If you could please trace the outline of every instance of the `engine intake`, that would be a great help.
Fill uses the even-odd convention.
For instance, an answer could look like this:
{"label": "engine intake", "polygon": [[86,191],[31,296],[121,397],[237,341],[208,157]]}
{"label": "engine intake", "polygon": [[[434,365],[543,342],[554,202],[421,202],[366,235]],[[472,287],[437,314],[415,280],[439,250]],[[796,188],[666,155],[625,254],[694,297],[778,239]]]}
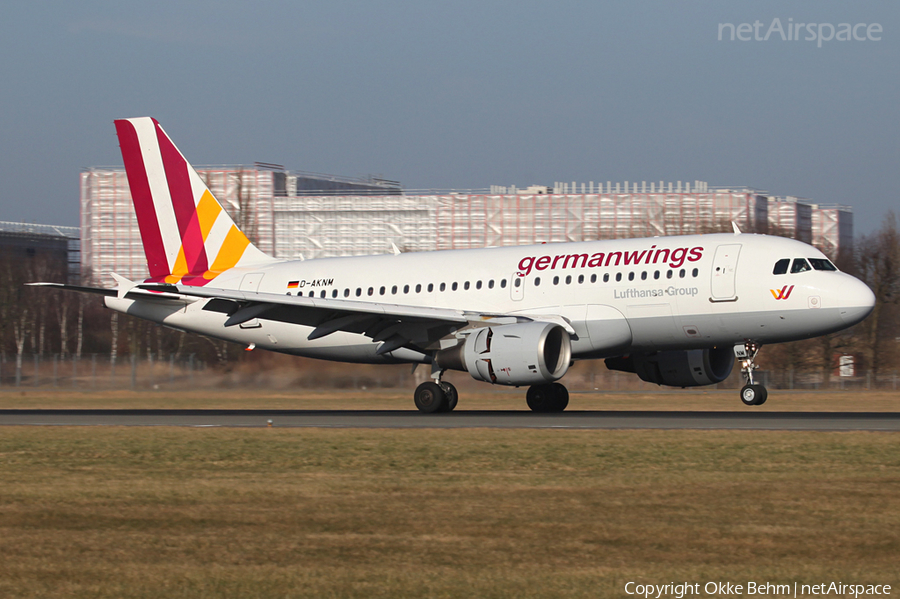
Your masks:
{"label": "engine intake", "polygon": [[611,370],[636,373],[642,380],[662,385],[681,387],[703,386],[721,382],[727,378],[732,370],[735,359],[732,347],[721,348],[667,351],[656,352],[651,354],[635,354],[630,356],[605,359],[606,366]]}
{"label": "engine intake", "polygon": [[435,362],[442,368],[468,371],[474,379],[497,384],[514,386],[540,384],[557,380],[566,373],[571,361],[571,341],[569,335],[563,327],[557,324],[544,322],[530,322],[526,323],[485,327],[475,330],[458,346],[436,352]]}

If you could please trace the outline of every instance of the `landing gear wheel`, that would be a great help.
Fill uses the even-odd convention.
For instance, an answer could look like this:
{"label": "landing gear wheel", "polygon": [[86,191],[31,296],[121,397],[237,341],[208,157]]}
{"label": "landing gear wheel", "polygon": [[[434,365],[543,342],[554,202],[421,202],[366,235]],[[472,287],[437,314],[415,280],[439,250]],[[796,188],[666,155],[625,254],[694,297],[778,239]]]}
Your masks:
{"label": "landing gear wheel", "polygon": [[758,367],[755,363],[755,359],[761,346],[753,341],[747,341],[746,342],[735,346],[735,356],[741,359],[741,371],[747,382],[740,392],[741,401],[748,406],[761,405],[765,403],[767,399],[767,391],[765,386],[755,383],[753,373]]}
{"label": "landing gear wheel", "polygon": [[748,406],[762,405],[767,399],[767,390],[763,385],[753,384],[748,384],[741,389],[740,396],[743,403]]}
{"label": "landing gear wheel", "polygon": [[454,410],[458,403],[459,396],[456,387],[448,382],[441,382],[440,386],[445,396],[445,400],[442,411],[446,412],[450,412]]}
{"label": "landing gear wheel", "polygon": [[565,410],[569,401],[569,395],[566,387],[559,383],[553,383],[550,385],[554,390],[555,398],[553,408],[551,411],[556,412],[561,412]]}
{"label": "landing gear wheel", "polygon": [[419,411],[423,413],[433,413],[441,411],[446,404],[447,397],[443,389],[436,383],[429,381],[423,383],[418,386],[415,392],[414,397],[415,404]]}
{"label": "landing gear wheel", "polygon": [[569,397],[567,389],[561,384],[557,383],[537,385],[530,387],[526,395],[526,402],[531,411],[543,413],[564,411],[568,404]]}

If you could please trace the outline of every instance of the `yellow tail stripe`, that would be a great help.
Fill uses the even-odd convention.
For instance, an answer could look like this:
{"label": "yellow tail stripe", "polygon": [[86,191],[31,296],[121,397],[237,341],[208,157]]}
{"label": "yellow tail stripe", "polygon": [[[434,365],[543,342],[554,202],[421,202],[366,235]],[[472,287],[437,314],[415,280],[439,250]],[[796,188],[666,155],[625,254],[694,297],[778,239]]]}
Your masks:
{"label": "yellow tail stripe", "polygon": [[177,277],[179,279],[188,274],[188,270],[184,248],[182,244],[179,250],[175,263],[173,266],[171,276]]}
{"label": "yellow tail stripe", "polygon": [[232,225],[218,253],[212,266],[208,272],[203,274],[205,278],[212,278],[223,271],[235,266],[244,253],[250,242],[248,238],[234,225]]}
{"label": "yellow tail stripe", "polygon": [[216,200],[208,190],[205,190],[196,208],[196,212],[201,231],[202,238],[205,243],[210,231],[219,215],[222,211],[222,209]]}

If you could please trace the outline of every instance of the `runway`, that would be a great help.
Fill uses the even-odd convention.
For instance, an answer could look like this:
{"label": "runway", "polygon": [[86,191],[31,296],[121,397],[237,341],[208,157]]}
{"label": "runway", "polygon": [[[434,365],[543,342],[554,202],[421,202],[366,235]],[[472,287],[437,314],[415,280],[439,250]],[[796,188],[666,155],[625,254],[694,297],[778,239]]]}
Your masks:
{"label": "runway", "polygon": [[203,427],[364,428],[506,428],[569,429],[644,429],[857,431],[900,432],[900,412],[780,412],[614,411],[575,411],[552,414],[541,414],[524,411],[458,411],[446,414],[421,414],[415,411],[371,410],[112,410],[54,410],[0,410],[0,426],[149,426]]}

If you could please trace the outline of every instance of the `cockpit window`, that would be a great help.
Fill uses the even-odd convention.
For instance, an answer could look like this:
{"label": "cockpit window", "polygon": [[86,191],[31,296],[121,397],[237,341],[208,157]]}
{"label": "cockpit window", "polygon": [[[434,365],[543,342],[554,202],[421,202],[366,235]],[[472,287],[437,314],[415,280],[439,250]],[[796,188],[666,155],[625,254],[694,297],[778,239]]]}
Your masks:
{"label": "cockpit window", "polygon": [[837,271],[837,268],[830,261],[826,259],[816,258],[810,258],[809,261],[815,270],[826,271]]}
{"label": "cockpit window", "polygon": [[775,275],[779,275],[787,273],[790,263],[790,259],[781,259],[776,262],[774,267],[773,274]]}
{"label": "cockpit window", "polygon": [[806,259],[798,258],[793,260],[793,263],[791,269],[791,274],[804,272],[812,270],[812,269]]}

